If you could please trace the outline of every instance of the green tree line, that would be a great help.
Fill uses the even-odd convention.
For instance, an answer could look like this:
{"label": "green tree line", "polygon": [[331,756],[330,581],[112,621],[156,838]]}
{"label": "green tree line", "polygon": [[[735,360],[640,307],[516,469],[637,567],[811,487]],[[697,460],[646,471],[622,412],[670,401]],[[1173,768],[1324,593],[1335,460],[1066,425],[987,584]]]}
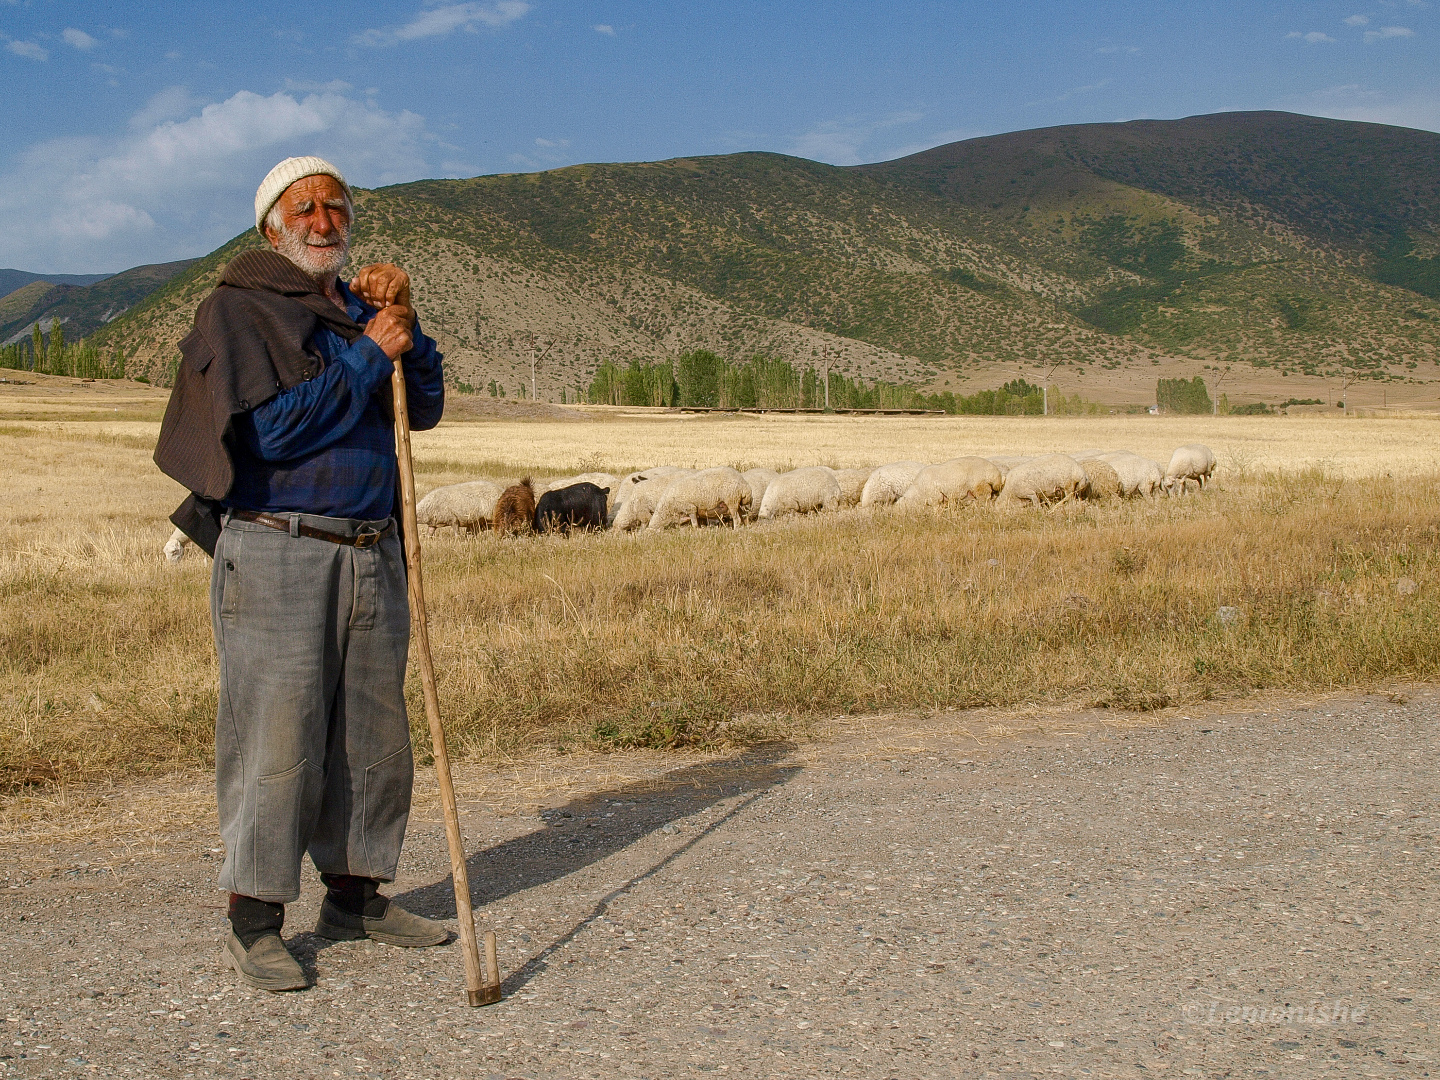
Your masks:
{"label": "green tree line", "polygon": [[108,357],[82,339],[72,345],[65,342],[62,324],[56,322],[48,335],[43,334],[38,322],[33,326],[31,339],[0,347],[0,368],[92,379],[124,379],[126,362],[123,350],[116,348]]}
{"label": "green tree line", "polygon": [[1156,402],[1162,411],[1180,414],[1209,414],[1215,410],[1203,378],[1197,375],[1191,381],[1182,378],[1172,379],[1160,378],[1157,383]]}
{"label": "green tree line", "polygon": [[[582,399],[588,403],[610,405],[782,409],[822,409],[826,407],[825,376],[808,367],[801,370],[785,360],[758,355],[743,361],[731,361],[707,350],[693,350],[671,361],[648,363],[636,359],[624,364],[606,360],[598,367]],[[828,376],[829,387],[828,404],[831,409],[926,409],[966,415],[1040,415],[1044,408],[1041,388],[1021,379],[968,396],[947,391],[930,395],[910,387],[878,380],[869,383],[832,372]],[[1099,412],[1096,404],[1083,402],[1079,396],[1052,395],[1052,413]]]}

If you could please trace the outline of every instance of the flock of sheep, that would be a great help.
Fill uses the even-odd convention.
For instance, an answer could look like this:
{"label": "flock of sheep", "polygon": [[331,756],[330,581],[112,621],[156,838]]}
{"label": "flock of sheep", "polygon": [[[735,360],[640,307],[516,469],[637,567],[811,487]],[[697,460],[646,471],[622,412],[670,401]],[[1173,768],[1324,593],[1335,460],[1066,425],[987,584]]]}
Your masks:
{"label": "flock of sheep", "polygon": [[449,527],[473,533],[485,528],[512,534],[533,531],[530,514],[510,510],[518,505],[533,508],[546,493],[572,489],[606,497],[605,525],[618,530],[663,529],[681,525],[729,524],[852,507],[922,508],[969,501],[1013,505],[1052,506],[1069,500],[1184,494],[1191,483],[1202,488],[1214,472],[1215,458],[1207,447],[1197,444],[1177,448],[1167,466],[1127,451],[1090,450],[1037,457],[959,457],[936,465],[904,460],[872,468],[839,469],[808,467],[782,473],[758,468],[743,472],[727,467],[695,470],[662,465],[620,477],[598,472],[534,483],[528,479],[506,488],[485,479],[443,487],[426,494],[417,506],[418,521],[432,530]]}
{"label": "flock of sheep", "polygon": [[[620,477],[596,472],[535,483],[528,478],[508,487],[482,479],[431,490],[417,505],[418,522],[434,531],[445,526],[473,534],[484,528],[511,535],[548,528],[545,514],[536,514],[537,505],[549,492],[583,497],[565,502],[595,502],[597,513],[573,524],[627,531],[741,522],[847,508],[924,508],[964,502],[994,502],[1002,506],[1051,506],[1078,499],[1130,498],[1185,494],[1191,484],[1202,488],[1214,472],[1215,458],[1208,446],[1193,444],[1176,448],[1167,466],[1128,451],[1086,450],[1067,455],[959,457],[934,465],[902,460],[873,468],[833,469],[817,465],[781,473],[760,468],[741,472],[729,467],[694,470],[663,465]],[[163,548],[170,562],[180,560],[189,541],[177,528]],[[597,510],[601,498],[605,508],[603,527]]]}

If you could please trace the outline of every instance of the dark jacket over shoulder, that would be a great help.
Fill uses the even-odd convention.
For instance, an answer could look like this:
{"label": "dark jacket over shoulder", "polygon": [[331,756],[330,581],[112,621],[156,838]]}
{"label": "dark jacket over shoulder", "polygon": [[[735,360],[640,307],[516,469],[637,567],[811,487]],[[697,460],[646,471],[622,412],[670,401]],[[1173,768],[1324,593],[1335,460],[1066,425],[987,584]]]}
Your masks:
{"label": "dark jacket over shoulder", "polygon": [[153,457],[159,468],[193,493],[170,520],[211,554],[219,529],[217,501],[225,497],[235,480],[231,449],[234,415],[250,411],[283,391],[314,377],[324,365],[320,357],[305,347],[321,322],[352,342],[365,330],[319,291],[315,283],[277,251],[253,250],[237,256],[223,271],[218,287],[197,307],[193,329],[180,343],[182,356]]}

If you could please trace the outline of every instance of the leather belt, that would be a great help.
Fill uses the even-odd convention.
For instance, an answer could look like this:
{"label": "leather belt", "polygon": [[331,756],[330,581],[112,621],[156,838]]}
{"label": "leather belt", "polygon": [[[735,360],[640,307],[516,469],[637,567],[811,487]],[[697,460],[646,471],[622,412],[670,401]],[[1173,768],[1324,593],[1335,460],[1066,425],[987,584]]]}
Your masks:
{"label": "leather belt", "polygon": [[363,549],[375,545],[389,530],[389,525],[377,532],[368,532],[350,536],[319,529],[287,518],[266,513],[232,508],[229,513],[231,517],[251,522],[296,536],[300,536]]}

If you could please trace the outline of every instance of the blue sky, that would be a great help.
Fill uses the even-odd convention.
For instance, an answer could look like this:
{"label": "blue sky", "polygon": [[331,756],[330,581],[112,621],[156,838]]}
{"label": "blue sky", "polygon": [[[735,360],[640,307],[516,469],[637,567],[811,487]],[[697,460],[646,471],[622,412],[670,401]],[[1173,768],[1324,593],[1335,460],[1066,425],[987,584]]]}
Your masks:
{"label": "blue sky", "polygon": [[956,139],[1041,126],[1268,108],[1440,130],[1440,26],[1429,0],[1338,0],[1334,3],[938,2],[646,3],[621,0],[403,0],[329,4],[176,2],[140,5],[42,0],[0,0],[0,264],[40,272],[99,272],[208,252],[253,222],[253,190],[272,163],[292,153],[323,153],[359,185],[548,168],[585,161],[626,161],[755,150],[786,152],[838,164],[883,160]]}

